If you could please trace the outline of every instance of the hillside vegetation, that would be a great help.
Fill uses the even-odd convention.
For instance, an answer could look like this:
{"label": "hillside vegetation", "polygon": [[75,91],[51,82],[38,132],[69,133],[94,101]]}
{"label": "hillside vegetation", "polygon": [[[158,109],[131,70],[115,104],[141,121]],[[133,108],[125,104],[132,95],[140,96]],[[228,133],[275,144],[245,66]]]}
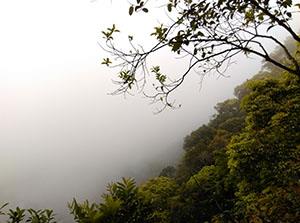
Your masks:
{"label": "hillside vegetation", "polygon": [[[216,113],[208,123],[201,126],[186,137],[184,141],[182,158],[176,167],[169,166],[162,170],[160,176],[148,180],[141,185],[137,185],[133,179],[124,179],[119,182],[108,185],[106,193],[102,195],[102,200],[98,203],[91,203],[87,201],[80,203],[75,200],[69,203],[70,212],[74,217],[75,222],[82,223],[163,223],[172,222],[176,223],[221,222],[300,222],[300,84],[298,76],[286,72],[282,72],[266,63],[258,74],[235,89],[235,97],[219,103],[215,107]],[[55,222],[52,211],[46,210],[24,210],[19,208],[6,212],[4,206],[0,214],[6,215],[9,223],[22,222]]]}

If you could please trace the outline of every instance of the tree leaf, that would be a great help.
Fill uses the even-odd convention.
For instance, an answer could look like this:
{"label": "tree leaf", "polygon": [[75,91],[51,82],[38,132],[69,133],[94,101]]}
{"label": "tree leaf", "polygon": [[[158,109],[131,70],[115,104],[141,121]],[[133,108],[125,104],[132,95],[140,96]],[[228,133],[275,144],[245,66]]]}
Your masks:
{"label": "tree leaf", "polygon": [[172,4],[170,2],[167,6],[168,11],[171,12],[172,10]]}
{"label": "tree leaf", "polygon": [[133,6],[130,6],[129,11],[129,15],[131,16],[133,14],[134,8]]}

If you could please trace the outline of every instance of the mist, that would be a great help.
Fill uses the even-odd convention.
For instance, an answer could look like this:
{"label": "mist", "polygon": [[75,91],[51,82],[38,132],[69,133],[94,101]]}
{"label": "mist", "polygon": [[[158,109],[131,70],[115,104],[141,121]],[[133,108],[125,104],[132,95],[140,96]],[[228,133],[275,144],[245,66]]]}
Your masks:
{"label": "mist", "polygon": [[[0,2],[0,21],[9,21],[4,24],[0,44],[1,49],[0,82],[0,148],[1,152],[0,161],[0,203],[10,202],[11,206],[17,206],[39,208],[53,208],[59,217],[68,214],[67,203],[74,197],[80,200],[88,199],[92,201],[99,200],[107,184],[123,176],[134,177],[140,182],[151,175],[159,173],[160,168],[174,163],[179,157],[184,136],[210,119],[214,112],[213,108],[216,103],[233,96],[233,89],[259,70],[261,64],[259,59],[242,57],[227,72],[228,77],[208,76],[202,81],[197,74],[190,76],[174,97],[183,106],[176,110],[167,110],[159,114],[153,115],[157,105],[151,105],[145,97],[138,95],[133,97],[113,96],[109,94],[116,88],[112,82],[112,72],[100,64],[103,53],[97,43],[101,36],[101,30],[113,23],[125,26],[130,31],[142,24],[132,24],[132,19],[124,20],[128,11],[107,1],[103,3],[86,1],[37,1],[28,1]],[[177,72],[183,67],[169,62],[167,53],[156,59],[170,63],[167,72]],[[153,26],[145,17],[144,22],[149,25],[149,31]],[[113,7],[111,16],[107,11]]]}

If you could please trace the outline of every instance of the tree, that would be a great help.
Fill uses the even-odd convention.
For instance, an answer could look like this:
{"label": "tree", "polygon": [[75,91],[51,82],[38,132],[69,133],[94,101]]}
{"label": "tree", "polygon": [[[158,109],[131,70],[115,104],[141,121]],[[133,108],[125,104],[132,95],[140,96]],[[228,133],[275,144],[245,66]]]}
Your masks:
{"label": "tree", "polygon": [[165,177],[174,178],[176,173],[176,168],[172,166],[168,166],[164,168],[163,168],[160,173],[159,176],[161,177]]}
{"label": "tree", "polygon": [[172,198],[177,194],[178,186],[174,180],[170,178],[160,176],[162,177],[157,177],[149,180],[138,188],[145,201],[151,208],[151,218],[152,222],[159,223],[164,223],[173,222],[171,218]]}
{"label": "tree", "polygon": [[236,178],[236,183],[238,188],[235,194],[237,198],[235,205],[235,212],[237,216],[238,222],[295,222],[300,216],[299,194],[300,158],[300,111],[299,107],[300,103],[300,98],[299,77],[286,73],[281,75],[281,79],[275,78],[253,80],[248,83],[251,92],[243,99],[242,106],[247,113],[245,129],[240,134],[233,137],[230,143],[227,147],[228,161],[228,166],[230,170],[230,174]]}
{"label": "tree", "polygon": [[[128,36],[130,50],[124,52],[115,42],[115,33],[120,32],[115,25],[103,32],[106,43],[103,47],[115,60],[114,64],[110,58],[105,58],[102,63],[108,66],[119,68],[116,94],[132,93],[133,85],[142,91],[155,102],[161,102],[164,108],[177,106],[170,99],[170,95],[183,83],[185,79],[193,70],[203,75],[209,72],[216,72],[222,75],[237,55],[243,53],[247,55],[255,55],[272,65],[296,75],[300,77],[300,66],[295,56],[300,53],[299,50],[294,54],[281,40],[274,37],[270,30],[275,29],[279,32],[284,32],[297,43],[300,44],[300,37],[289,24],[297,12],[292,6],[300,8],[300,4],[294,4],[292,0],[214,0],[210,1],[202,0],[169,0],[163,2],[171,22],[154,27],[154,32],[150,35],[155,37],[157,42],[153,47],[147,49],[135,42],[133,36]],[[187,58],[187,63],[185,71],[174,78],[163,73],[160,65],[147,66],[147,58],[157,54],[164,48],[168,48],[177,55]],[[129,8],[129,15],[141,11],[145,13],[149,12],[148,5],[150,1],[136,0]],[[271,44],[275,45],[280,52],[282,52],[286,61],[282,62],[281,58],[274,57],[267,46]],[[144,91],[146,86],[151,86],[153,91],[149,93]]]}
{"label": "tree", "polygon": [[74,216],[74,220],[78,223],[112,223],[110,222],[119,223],[132,223],[130,222],[143,223],[152,222],[150,216],[150,208],[144,201],[144,197],[140,194],[135,182],[133,179],[129,179],[123,178],[122,181],[108,185],[107,189],[108,193],[102,195],[103,201],[99,203],[90,203],[86,201],[82,203],[78,203],[75,199],[68,205],[72,215]]}
{"label": "tree", "polygon": [[230,141],[232,135],[236,134],[244,128],[245,122],[245,112],[240,109],[240,99],[229,99],[219,103],[215,107],[216,113],[209,122],[208,125],[203,125],[189,135],[185,137],[183,148],[185,152],[177,168],[176,177],[176,181],[183,182],[206,166],[211,165],[215,163],[216,155],[219,153],[223,153],[225,148]]}

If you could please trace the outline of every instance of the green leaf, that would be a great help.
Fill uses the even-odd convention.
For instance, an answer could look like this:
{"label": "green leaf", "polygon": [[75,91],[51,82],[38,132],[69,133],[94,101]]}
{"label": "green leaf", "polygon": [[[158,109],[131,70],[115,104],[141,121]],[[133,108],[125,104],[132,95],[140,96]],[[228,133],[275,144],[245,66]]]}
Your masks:
{"label": "green leaf", "polygon": [[167,9],[170,13],[172,10],[172,4],[170,2],[167,6]]}
{"label": "green leaf", "polygon": [[110,58],[103,58],[103,60],[101,64],[103,64],[107,66],[109,66],[112,62],[111,63]]}
{"label": "green leaf", "polygon": [[129,15],[131,16],[133,14],[134,8],[133,6],[130,6],[129,11]]}

